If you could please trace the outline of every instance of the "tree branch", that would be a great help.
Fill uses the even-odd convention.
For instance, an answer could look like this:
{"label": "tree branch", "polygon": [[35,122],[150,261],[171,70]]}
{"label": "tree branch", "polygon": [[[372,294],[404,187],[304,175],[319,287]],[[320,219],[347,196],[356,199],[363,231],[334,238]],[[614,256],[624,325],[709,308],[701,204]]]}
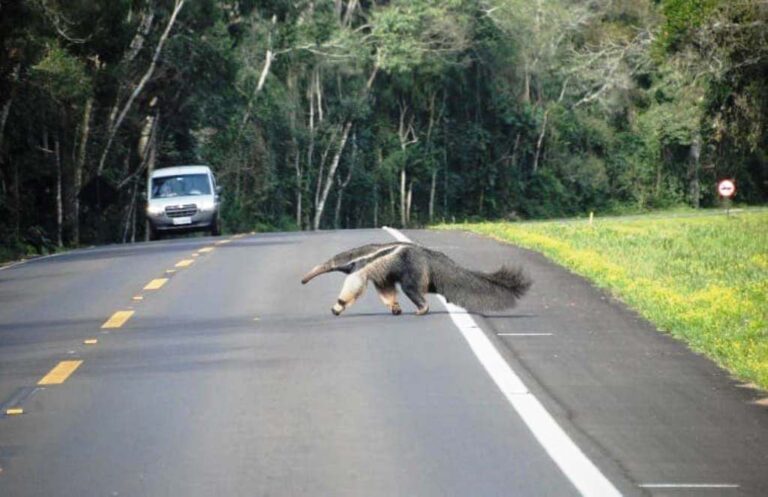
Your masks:
{"label": "tree branch", "polygon": [[125,104],[116,121],[109,131],[108,139],[98,165],[96,173],[98,177],[102,174],[105,163],[115,136],[129,110],[135,100],[143,90],[146,84],[153,75],[163,47],[168,38],[170,32],[176,19],[184,4],[185,0],[175,0],[175,4],[174,9],[166,27],[157,45],[150,65],[137,86],[131,94]]}

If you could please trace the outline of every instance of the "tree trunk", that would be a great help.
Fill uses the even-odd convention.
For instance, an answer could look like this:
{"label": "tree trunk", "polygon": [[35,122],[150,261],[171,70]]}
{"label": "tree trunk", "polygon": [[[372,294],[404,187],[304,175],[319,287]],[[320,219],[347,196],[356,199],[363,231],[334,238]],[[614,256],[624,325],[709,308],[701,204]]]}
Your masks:
{"label": "tree trunk", "polygon": [[[323,187],[325,183],[325,166],[327,159],[332,147],[335,142],[338,129],[335,127],[333,133],[327,145],[320,158],[316,183],[314,204],[316,211],[320,203]],[[332,179],[330,175],[328,179]]]}
{"label": "tree trunk", "polygon": [[537,144],[532,169],[532,173],[535,175],[537,172],[541,155],[542,148],[547,126],[548,119],[549,109],[544,112],[541,128],[537,142]]}
{"label": "tree trunk", "polygon": [[[313,162],[315,139],[314,104],[314,100],[311,91],[308,92],[309,102],[309,115],[308,128],[309,142],[307,146],[307,168],[310,172],[313,164]],[[306,185],[310,188],[311,188],[311,185]]]}
{"label": "tree trunk", "polygon": [[1,111],[0,112],[0,163],[2,163],[2,148],[4,140],[4,131],[7,120],[14,97],[13,92],[4,103]]}
{"label": "tree trunk", "polygon": [[137,145],[137,152],[140,159],[139,166],[132,172],[130,172],[130,157],[126,155],[124,179],[117,186],[118,190],[128,185],[144,172],[145,169],[150,168],[148,177],[150,177],[153,169],[156,155],[156,140],[159,116],[159,109],[156,109],[153,115],[146,115]]}
{"label": "tree trunk", "polygon": [[320,67],[316,67],[314,71],[314,86],[316,97],[317,106],[318,122],[322,123],[324,119],[323,102],[321,79],[319,68]]}
{"label": "tree trunk", "polygon": [[520,99],[521,102],[526,104],[530,102],[530,73],[527,58],[524,65],[524,84],[522,93]]}
{"label": "tree trunk", "polygon": [[[137,151],[140,161],[139,165],[134,171],[129,173],[129,161],[126,162],[125,178],[119,183],[117,188],[120,189],[127,185],[143,173],[145,169],[150,169],[147,178],[150,177],[153,169],[156,155],[156,140],[158,127],[159,113],[159,108],[152,114],[145,116],[144,121],[137,144]],[[151,107],[155,107],[156,99],[152,99]]]}
{"label": "tree trunk", "polygon": [[54,198],[56,225],[56,235],[57,247],[61,247],[61,237],[63,220],[62,197],[62,190],[61,185],[62,177],[59,142],[58,135],[54,139],[54,150],[50,148],[48,127],[43,127],[42,136],[42,145],[41,150],[44,154],[44,158],[43,162],[47,164],[52,164],[54,172],[55,181],[54,190]]}
{"label": "tree trunk", "polygon": [[315,230],[319,229],[320,223],[324,209],[325,204],[333,182],[335,174],[337,169],[352,126],[352,121],[350,120],[344,124],[342,133],[337,150],[332,161],[318,205],[315,214],[313,225],[313,229]]}
{"label": "tree trunk", "polygon": [[161,52],[164,45],[167,40],[174,23],[186,0],[175,0],[175,4],[174,9],[167,25],[159,40],[149,67],[128,99],[114,124],[110,128],[108,132],[108,138],[100,159],[97,170],[97,176],[100,176],[105,165],[107,157],[116,134],[136,98],[143,90],[147,83],[151,78],[155,69]]}
{"label": "tree trunk", "polygon": [[[127,52],[118,64],[121,67],[128,67],[142,49],[145,41],[151,29],[155,14],[154,7],[154,2],[147,2],[147,6],[148,10],[142,15],[142,19],[138,26]],[[126,85],[121,81],[115,96],[115,101],[110,112],[108,122],[107,129],[111,129],[114,124],[118,114],[120,101],[122,98],[123,91]],[[130,21],[130,10],[129,12],[129,23]]]}
{"label": "tree trunk", "polygon": [[[313,70],[312,80],[309,86],[309,96],[310,100],[315,102],[313,109],[317,112],[318,124],[324,121],[322,98],[322,89],[319,68],[316,66]],[[333,134],[321,156],[318,166],[318,171],[315,192],[315,197],[314,201],[315,211],[317,211],[320,201],[321,193],[324,182],[325,166],[327,158],[339,129],[334,128]],[[311,136],[312,144],[314,144],[315,132],[314,129]],[[310,162],[308,167],[312,167]]]}
{"label": "tree trunk", "polygon": [[62,183],[62,167],[60,141],[59,135],[57,131],[55,138],[54,152],[55,156],[56,178],[56,222],[57,220],[56,243],[58,248],[63,248],[63,206]]}
{"label": "tree trunk", "polygon": [[429,203],[429,223],[432,224],[434,219],[434,208],[436,188],[437,168],[432,169],[430,190]]}
{"label": "tree trunk", "polygon": [[288,91],[291,98],[291,104],[289,114],[289,118],[291,141],[290,152],[293,158],[296,186],[295,215],[295,220],[297,229],[302,230],[302,214],[303,194],[301,158],[301,154],[297,137],[297,114],[296,110],[300,104],[300,98],[298,94],[298,86],[296,73],[293,68],[289,68],[288,74],[286,79]]}
{"label": "tree trunk", "polygon": [[300,231],[302,228],[302,208],[303,198],[302,173],[300,161],[300,156],[296,140],[294,137],[292,141],[294,149],[294,164],[296,180],[296,225]]}
{"label": "tree trunk", "polygon": [[[143,164],[147,159],[152,142],[152,136],[154,132],[156,115],[152,114],[145,115],[144,122],[139,137],[137,149],[140,161]],[[156,103],[156,99],[153,99],[152,106]]]}
{"label": "tree trunk", "polygon": [[87,153],[87,145],[90,133],[90,124],[93,105],[93,97],[89,96],[86,102],[83,114],[80,139],[77,156],[73,173],[73,191],[72,212],[71,216],[72,220],[72,245],[77,246],[80,242],[80,204],[79,195],[82,188],[83,174]]}
{"label": "tree trunk", "polygon": [[[149,179],[151,177],[156,165],[157,151],[157,138],[160,121],[160,109],[158,108],[155,112],[152,128],[152,132],[150,136],[150,144],[147,156],[146,155],[147,183],[149,188]],[[149,241],[150,230],[149,221],[145,219],[145,241]],[[148,190],[147,197],[149,197],[150,193]]]}
{"label": "tree trunk", "polygon": [[125,217],[123,228],[122,242],[123,244],[127,243],[132,220],[133,218],[133,211],[135,207],[135,181],[133,191],[131,195],[131,200],[128,206]]}
{"label": "tree trunk", "polygon": [[334,216],[334,225],[335,229],[340,229],[340,216],[343,194],[351,180],[356,163],[357,149],[357,143],[356,134],[353,134],[352,141],[352,152],[349,166],[347,174],[344,180],[339,182],[338,186],[336,204]]}
{"label": "tree trunk", "polygon": [[356,9],[359,5],[359,0],[350,0],[347,5],[342,24],[344,27],[348,27],[351,25],[352,17]]}
{"label": "tree trunk", "polygon": [[271,20],[272,26],[268,34],[268,41],[264,64],[258,81],[257,86],[248,101],[246,111],[243,116],[238,134],[239,137],[242,133],[250,117],[253,110],[253,106],[259,93],[261,92],[264,86],[272,64],[276,56],[272,49],[272,30],[275,26],[278,18],[274,15]]}
{"label": "tree trunk", "polygon": [[374,66],[365,87],[365,92],[363,96],[366,97],[370,91],[375,81],[379,68],[379,61],[380,55],[377,49],[376,57],[378,57],[374,63]]}
{"label": "tree trunk", "polygon": [[697,131],[690,147],[689,156],[688,178],[689,182],[689,195],[692,207],[696,209],[700,208],[700,189],[699,174],[700,164],[701,142],[701,137],[700,132]]}
{"label": "tree trunk", "polygon": [[[342,135],[339,141],[338,149],[334,157],[327,175],[323,183],[325,161],[338,130],[335,130],[328,147],[321,158],[319,169],[317,186],[315,194],[315,211],[312,226],[314,230],[318,230],[329,191],[334,181],[334,177],[351,128],[354,121],[350,118],[342,126]],[[367,99],[377,74],[379,65],[379,53],[373,67],[365,87],[360,94],[360,99]],[[312,93],[312,87],[315,87],[317,99],[317,111],[322,121],[322,94],[320,85],[319,68],[313,77],[315,84],[310,84],[309,92]],[[307,166],[309,170],[312,164],[311,159]],[[320,186],[324,183],[325,185],[321,192]],[[309,98],[310,102],[314,99],[310,94]],[[310,140],[314,134],[310,132]]]}
{"label": "tree trunk", "polygon": [[447,148],[443,148],[443,198],[443,219],[445,219],[448,213],[448,173],[447,152]]}
{"label": "tree trunk", "polygon": [[387,181],[389,192],[389,222],[394,223],[396,219],[395,194],[395,189],[393,184],[397,181],[392,177],[390,182],[390,180]]}
{"label": "tree trunk", "polygon": [[662,160],[658,161],[656,169],[656,176],[654,188],[654,196],[657,200],[659,198],[662,186],[664,164],[668,162],[670,153],[666,147],[661,151]]}
{"label": "tree trunk", "polygon": [[20,187],[20,181],[19,160],[13,161],[14,179],[13,187],[14,197],[14,229],[15,237],[18,241],[21,236],[20,230],[21,224],[21,210]]}
{"label": "tree trunk", "polygon": [[235,190],[233,198],[233,204],[239,208],[240,208],[241,204],[240,200],[241,196],[241,175],[243,167],[242,164],[243,160],[242,151],[237,159],[235,169]]}
{"label": "tree trunk", "polygon": [[406,228],[408,220],[406,192],[407,170],[407,161],[406,152],[408,146],[418,142],[418,138],[416,135],[413,125],[415,116],[411,115],[410,121],[406,125],[406,120],[408,112],[408,106],[402,99],[399,104],[400,110],[398,133],[402,158],[401,156],[402,164],[400,174],[400,215],[401,227]]}
{"label": "tree trunk", "polygon": [[402,228],[407,227],[406,204],[406,167],[404,163],[401,169],[400,174],[399,192],[400,196],[400,224]]}
{"label": "tree trunk", "polygon": [[150,178],[155,168],[156,164],[158,146],[157,146],[160,115],[160,110],[158,109],[155,114],[152,131],[148,156],[146,157],[147,178]]}
{"label": "tree trunk", "polygon": [[411,217],[412,196],[413,190],[413,180],[411,180],[409,184],[408,190],[406,198],[406,223],[410,225]]}
{"label": "tree trunk", "polygon": [[[311,171],[313,163],[315,145],[316,141],[316,126],[315,117],[317,113],[319,123],[323,122],[322,105],[321,88],[319,76],[319,71],[316,67],[313,71],[312,77],[307,89],[307,97],[309,104],[309,116],[308,121],[309,133],[309,139],[307,155],[307,169]],[[318,180],[315,192],[315,207],[319,200],[322,175],[326,156],[324,153],[318,172]]]}
{"label": "tree trunk", "polygon": [[482,187],[478,201],[478,206],[477,211],[479,216],[482,217],[483,215],[485,196],[485,189],[483,188]]}
{"label": "tree trunk", "polygon": [[513,167],[517,167],[517,157],[521,136],[521,132],[517,132],[512,151],[511,158],[511,164]]}
{"label": "tree trunk", "polygon": [[137,199],[139,184],[139,178],[137,177],[135,181],[133,195],[133,206],[131,220],[131,234],[130,241],[132,244],[136,242],[136,228],[137,214],[138,208]]}
{"label": "tree trunk", "polygon": [[334,211],[334,229],[340,229],[340,217],[341,209],[343,194],[343,190],[340,181],[338,185],[337,192],[336,203]]}
{"label": "tree trunk", "polygon": [[3,158],[2,152],[4,137],[4,132],[11,107],[15,96],[21,65],[20,63],[16,63],[11,74],[11,89],[8,98],[4,103],[1,111],[0,112],[0,164],[2,164]]}
{"label": "tree trunk", "polygon": [[257,86],[248,102],[247,107],[240,124],[238,135],[242,135],[243,132],[251,116],[251,115],[255,101],[258,95],[262,90],[264,85],[272,63],[275,57],[272,50],[268,49],[265,56],[265,61]]}
{"label": "tree trunk", "polygon": [[373,212],[373,227],[376,228],[379,226],[379,196],[378,191],[379,175],[382,167],[383,157],[381,148],[377,145],[376,152],[376,162],[375,166],[376,170],[376,174],[374,175],[373,188],[374,207]]}
{"label": "tree trunk", "polygon": [[[430,99],[429,112],[429,121],[426,138],[426,143],[427,153],[431,159],[432,145],[432,134],[434,126],[441,116],[445,106],[445,102],[443,99],[443,104],[440,112],[440,116],[435,116],[435,103],[437,92],[433,92]],[[437,167],[432,164],[430,191],[428,210],[428,216],[430,225],[433,221],[434,211],[434,201],[436,186]]]}
{"label": "tree trunk", "polygon": [[379,203],[378,186],[377,182],[373,182],[373,202],[374,200],[373,209],[373,227],[378,229],[379,223],[378,219]]}

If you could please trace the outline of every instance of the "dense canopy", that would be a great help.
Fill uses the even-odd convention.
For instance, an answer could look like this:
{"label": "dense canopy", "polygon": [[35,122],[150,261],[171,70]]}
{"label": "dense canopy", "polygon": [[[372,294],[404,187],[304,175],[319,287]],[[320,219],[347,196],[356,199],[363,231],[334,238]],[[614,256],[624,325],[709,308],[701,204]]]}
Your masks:
{"label": "dense canopy", "polygon": [[58,246],[143,239],[146,233],[142,202],[149,170],[183,164],[210,164],[223,187],[225,228],[232,230],[309,229],[337,227],[403,226],[473,218],[537,218],[686,204],[696,207],[716,204],[716,179],[735,178],[740,202],[765,203],[768,195],[768,9],[762,0],[229,0],[19,0],[0,2],[0,240],[10,252]]}

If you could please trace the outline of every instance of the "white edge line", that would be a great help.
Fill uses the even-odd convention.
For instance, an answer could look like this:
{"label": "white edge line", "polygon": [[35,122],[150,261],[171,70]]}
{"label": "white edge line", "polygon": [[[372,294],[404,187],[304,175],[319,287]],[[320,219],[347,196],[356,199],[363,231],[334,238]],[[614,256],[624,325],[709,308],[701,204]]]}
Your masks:
{"label": "white edge line", "polygon": [[[622,495],[587,457],[570,438],[534,395],[527,388],[518,375],[514,372],[475,321],[463,308],[447,303],[441,295],[437,297],[448,311],[451,318],[468,343],[478,359],[501,391],[551,458],[584,497],[617,497]],[[399,241],[412,243],[410,239],[395,229],[384,227],[382,228]]]}
{"label": "white edge line", "polygon": [[551,336],[554,334],[552,333],[497,333],[497,336]]}
{"label": "white edge line", "polygon": [[649,484],[639,484],[638,487],[645,488],[697,488],[701,489],[710,488],[722,489],[729,488],[740,488],[740,485],[736,484],[704,484],[682,483],[678,484],[668,483],[653,483]]}

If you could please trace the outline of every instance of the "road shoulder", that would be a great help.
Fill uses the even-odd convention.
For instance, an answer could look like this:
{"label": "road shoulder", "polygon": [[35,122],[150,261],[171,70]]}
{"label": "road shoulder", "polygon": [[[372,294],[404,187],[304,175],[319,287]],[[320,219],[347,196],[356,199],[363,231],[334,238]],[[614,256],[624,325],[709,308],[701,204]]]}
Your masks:
{"label": "road shoulder", "polygon": [[768,441],[768,419],[765,408],[752,404],[755,396],[749,389],[741,388],[722,369],[668,336],[657,332],[647,321],[582,278],[550,262],[539,254],[464,232],[405,231],[414,241],[444,252],[465,266],[489,271],[506,262],[522,264],[535,281],[530,293],[510,312],[489,314],[478,320],[488,335],[499,342],[511,363],[546,406],[593,461],[600,466],[611,465],[650,495],[698,495],[705,487],[661,486],[666,485],[728,485],[710,487],[721,495],[764,495],[768,489],[768,477],[764,473],[768,457],[763,449]]}

